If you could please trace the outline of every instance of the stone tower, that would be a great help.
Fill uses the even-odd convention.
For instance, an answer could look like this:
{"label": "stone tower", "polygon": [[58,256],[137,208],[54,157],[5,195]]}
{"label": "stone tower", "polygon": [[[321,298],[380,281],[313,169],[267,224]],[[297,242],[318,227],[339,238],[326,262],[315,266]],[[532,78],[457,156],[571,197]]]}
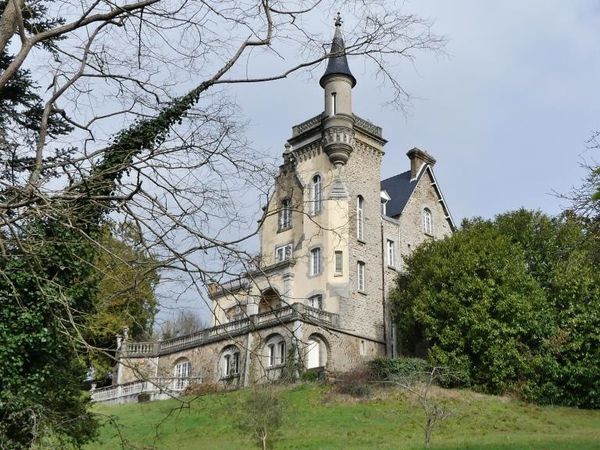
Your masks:
{"label": "stone tower", "polygon": [[[291,255],[296,264],[288,272],[286,290],[290,302],[319,297],[322,309],[339,315],[341,328],[350,330],[376,347],[382,346],[384,341],[383,298],[380,211],[380,167],[385,141],[382,137],[380,128],[355,115],[352,109],[352,90],[357,82],[349,67],[341,30],[342,22],[338,15],[327,67],[319,83],[323,89],[324,107],[322,113],[294,127],[286,149],[277,184],[276,192],[268,208],[273,214],[266,219],[262,231],[262,263],[276,262],[276,249],[291,243],[293,247]],[[289,200],[292,210],[291,226],[283,229],[276,210],[281,211]]]}

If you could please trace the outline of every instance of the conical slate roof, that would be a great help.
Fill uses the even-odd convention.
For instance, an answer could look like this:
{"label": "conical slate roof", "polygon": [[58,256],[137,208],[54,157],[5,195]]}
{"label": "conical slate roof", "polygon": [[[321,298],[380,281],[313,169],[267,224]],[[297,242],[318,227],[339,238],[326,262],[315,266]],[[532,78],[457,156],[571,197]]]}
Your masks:
{"label": "conical slate roof", "polygon": [[327,77],[331,75],[344,75],[350,78],[352,82],[352,87],[356,86],[356,79],[352,74],[348,65],[347,58],[345,54],[345,46],[341,32],[341,20],[338,13],[338,17],[335,23],[335,32],[331,46],[331,54],[340,54],[339,56],[335,56],[328,59],[328,64],[325,72],[319,82],[322,88],[324,87],[324,83]]}

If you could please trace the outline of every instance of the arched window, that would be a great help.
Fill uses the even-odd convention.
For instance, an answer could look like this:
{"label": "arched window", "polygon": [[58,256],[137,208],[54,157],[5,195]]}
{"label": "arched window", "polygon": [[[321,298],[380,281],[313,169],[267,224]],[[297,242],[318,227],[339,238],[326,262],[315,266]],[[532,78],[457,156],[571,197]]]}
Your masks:
{"label": "arched window", "polygon": [[281,203],[281,207],[279,213],[279,230],[284,230],[291,227],[292,223],[292,219],[291,200],[289,199],[284,199]]}
{"label": "arched window", "polygon": [[271,367],[280,365],[285,363],[286,357],[286,345],[285,341],[281,335],[276,335],[268,339],[266,347],[267,351],[266,358],[267,356],[267,367]]}
{"label": "arched window", "polygon": [[306,359],[306,368],[308,369],[320,367],[324,367],[327,365],[328,355],[328,346],[325,340],[321,337],[316,335],[312,335],[309,339],[305,350],[306,352],[305,361]]}
{"label": "arched window", "polygon": [[230,346],[225,348],[221,354],[219,365],[220,365],[219,369],[221,378],[225,378],[238,375],[240,367],[240,353],[239,349],[235,346]]}
{"label": "arched window", "polygon": [[362,240],[364,239],[364,200],[362,196],[358,196],[356,204],[356,219],[357,235],[357,239]]}
{"label": "arched window", "polygon": [[188,386],[189,382],[189,378],[191,375],[191,364],[189,360],[182,358],[175,364],[173,374],[174,378],[173,389],[176,390],[184,390]]}
{"label": "arched window", "polygon": [[312,194],[312,213],[316,215],[321,213],[322,209],[322,183],[321,176],[317,174],[313,177],[312,182],[312,190],[311,188]]}
{"label": "arched window", "polygon": [[423,211],[423,231],[425,234],[432,235],[433,233],[432,215],[431,211],[427,208],[426,207]]}

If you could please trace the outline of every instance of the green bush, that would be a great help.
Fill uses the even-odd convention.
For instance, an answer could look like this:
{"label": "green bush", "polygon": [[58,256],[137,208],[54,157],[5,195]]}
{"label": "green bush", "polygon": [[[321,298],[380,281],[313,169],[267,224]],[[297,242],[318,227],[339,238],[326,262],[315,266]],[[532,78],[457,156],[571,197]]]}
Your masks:
{"label": "green bush", "polygon": [[430,365],[424,359],[418,358],[377,358],[369,362],[369,370],[372,381],[393,381],[405,377],[424,373],[430,371]]}
{"label": "green bush", "polygon": [[600,234],[591,222],[568,213],[555,218],[536,212],[520,210],[498,216],[493,220],[476,219],[464,222],[461,229],[450,236],[421,246],[406,260],[406,271],[399,275],[395,290],[390,294],[401,347],[405,354],[417,356],[425,351],[431,364],[448,369],[453,378],[440,384],[468,387],[492,394],[510,393],[535,402],[600,409],[600,272],[598,268],[600,253]]}

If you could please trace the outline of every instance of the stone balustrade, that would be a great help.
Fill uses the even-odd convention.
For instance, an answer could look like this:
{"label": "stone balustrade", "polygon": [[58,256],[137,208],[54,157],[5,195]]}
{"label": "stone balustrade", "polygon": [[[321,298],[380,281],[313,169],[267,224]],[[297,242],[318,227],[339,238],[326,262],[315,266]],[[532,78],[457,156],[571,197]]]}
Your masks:
{"label": "stone balustrade", "polygon": [[316,127],[321,125],[322,113],[318,115],[313,117],[299,124],[292,127],[292,136],[295,137],[312,129]]}
{"label": "stone balustrade", "polygon": [[250,316],[239,320],[233,321],[187,335],[154,342],[127,342],[122,345],[121,352],[121,357],[149,357],[167,354],[193,347],[224,338],[239,335],[257,329],[295,320],[301,320],[330,326],[335,328],[339,327],[339,315],[307,306],[301,303],[294,304]]}
{"label": "stone balustrade", "polygon": [[167,398],[179,395],[191,384],[198,384],[202,382],[201,377],[160,377],[126,383],[119,385],[105,387],[91,390],[91,398],[93,402],[106,403],[128,403],[138,401],[138,396],[143,393],[149,394],[149,399],[151,400]]}

